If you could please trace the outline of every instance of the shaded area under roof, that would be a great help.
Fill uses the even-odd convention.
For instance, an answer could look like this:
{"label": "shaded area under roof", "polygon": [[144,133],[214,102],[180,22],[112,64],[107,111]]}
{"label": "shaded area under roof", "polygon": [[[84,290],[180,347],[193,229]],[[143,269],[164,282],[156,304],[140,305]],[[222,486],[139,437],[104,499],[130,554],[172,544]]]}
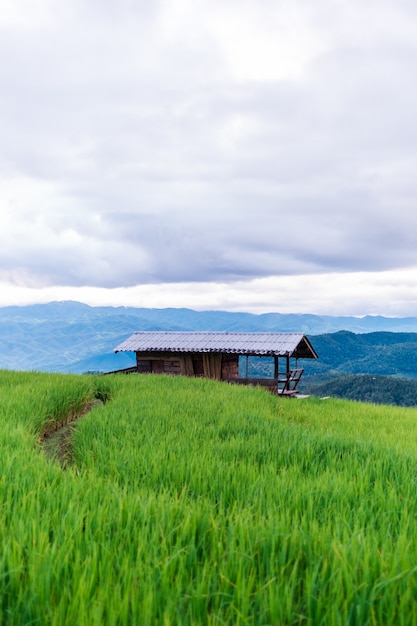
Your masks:
{"label": "shaded area under roof", "polygon": [[265,356],[287,356],[297,358],[312,358],[317,359],[318,357],[307,337],[302,333],[292,332],[288,333],[236,332],[205,332],[149,331],[140,331],[135,333],[116,347],[114,352],[170,352],[193,353],[232,353],[240,355]]}

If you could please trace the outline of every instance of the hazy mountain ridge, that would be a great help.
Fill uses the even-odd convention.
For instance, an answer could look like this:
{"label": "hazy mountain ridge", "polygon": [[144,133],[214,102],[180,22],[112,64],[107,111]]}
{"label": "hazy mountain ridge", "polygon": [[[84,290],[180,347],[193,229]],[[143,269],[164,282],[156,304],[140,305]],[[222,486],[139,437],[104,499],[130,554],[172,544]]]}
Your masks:
{"label": "hazy mountain ridge", "polygon": [[[417,334],[417,318],[390,318],[367,316],[363,318],[292,314],[269,313],[260,315],[219,311],[196,311],[189,309],[155,309],[124,307],[93,307],[77,302],[54,302],[47,304],[6,307],[0,307],[0,367],[9,369],[82,372],[88,370],[105,371],[129,366],[133,361],[133,355],[113,353],[114,347],[133,332],[139,330],[195,330],[303,332],[312,336],[312,342],[321,359],[316,364],[307,363],[306,373],[316,376],[336,371],[368,373],[376,365],[371,363],[376,355],[382,373],[417,377]],[[397,364],[393,369],[391,361],[393,357]]]}

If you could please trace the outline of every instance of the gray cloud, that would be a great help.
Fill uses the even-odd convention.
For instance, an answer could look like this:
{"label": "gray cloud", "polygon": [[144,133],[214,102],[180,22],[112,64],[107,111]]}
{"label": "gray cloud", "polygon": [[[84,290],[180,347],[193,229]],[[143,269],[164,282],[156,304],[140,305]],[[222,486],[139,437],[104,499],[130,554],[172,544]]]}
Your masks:
{"label": "gray cloud", "polygon": [[[277,54],[274,60],[253,43],[246,76],[233,39],[243,34],[219,21],[224,9],[254,24],[254,41],[270,40],[274,52],[274,30],[285,24],[291,30],[295,18],[282,3],[260,5],[254,2],[172,3],[108,2],[53,4],[38,25],[12,24],[2,30],[0,53],[7,62],[1,66],[0,190],[1,194],[0,277],[19,284],[115,287],[154,282],[213,281],[331,271],[379,271],[417,265],[416,239],[417,93],[414,82],[417,53],[417,11],[411,3],[388,1],[363,5],[358,0],[338,8],[323,0],[312,9],[296,3],[311,39],[294,43],[288,35],[288,59]],[[297,46],[301,49],[298,74],[292,67]]]}

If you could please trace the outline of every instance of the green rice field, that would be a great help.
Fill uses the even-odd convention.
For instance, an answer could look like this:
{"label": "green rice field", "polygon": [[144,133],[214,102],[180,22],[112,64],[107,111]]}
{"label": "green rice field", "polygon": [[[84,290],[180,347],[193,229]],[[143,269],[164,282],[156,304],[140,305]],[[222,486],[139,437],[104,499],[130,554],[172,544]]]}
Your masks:
{"label": "green rice field", "polygon": [[[417,625],[417,410],[316,398],[300,400],[278,398],[264,391],[202,379],[146,375],[78,376],[1,371],[0,376],[0,624],[21,626],[274,625]],[[74,424],[60,428],[83,413]]]}

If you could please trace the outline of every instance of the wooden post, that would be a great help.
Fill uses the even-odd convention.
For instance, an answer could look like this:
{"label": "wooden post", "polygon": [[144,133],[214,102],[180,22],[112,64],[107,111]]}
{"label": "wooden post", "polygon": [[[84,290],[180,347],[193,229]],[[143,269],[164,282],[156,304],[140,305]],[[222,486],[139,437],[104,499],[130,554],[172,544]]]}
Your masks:
{"label": "wooden post", "polygon": [[285,386],[288,390],[289,389],[290,381],[289,383],[290,369],[290,358],[288,354],[286,357],[286,368],[287,378],[287,382]]}
{"label": "wooden post", "polygon": [[279,368],[278,361],[278,356],[275,356],[274,359],[274,379],[278,379]]}

